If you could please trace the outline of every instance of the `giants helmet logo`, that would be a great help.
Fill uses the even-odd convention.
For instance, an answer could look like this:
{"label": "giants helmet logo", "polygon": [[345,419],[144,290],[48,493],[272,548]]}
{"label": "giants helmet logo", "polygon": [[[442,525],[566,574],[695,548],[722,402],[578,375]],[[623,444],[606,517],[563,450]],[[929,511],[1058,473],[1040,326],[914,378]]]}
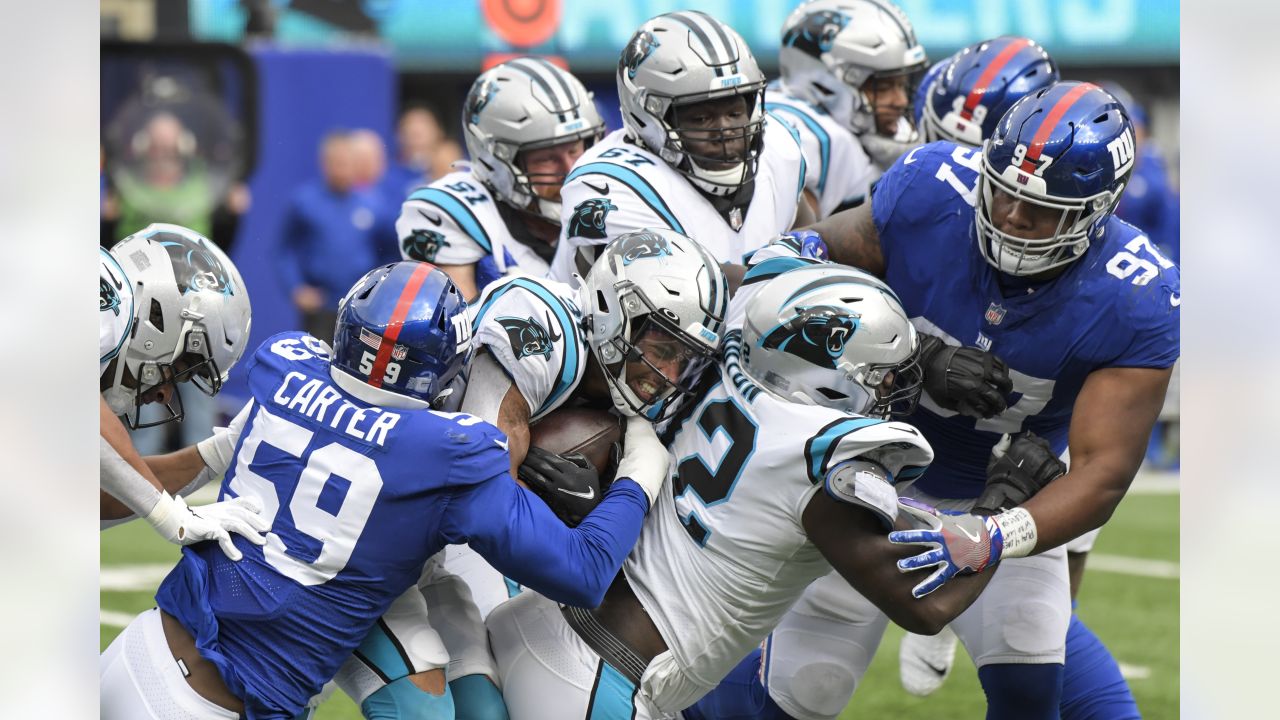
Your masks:
{"label": "giants helmet logo", "polygon": [[859,325],[859,316],[846,310],[830,306],[813,306],[799,309],[796,316],[767,333],[761,340],[762,347],[784,351],[824,368],[836,369],[838,359]]}

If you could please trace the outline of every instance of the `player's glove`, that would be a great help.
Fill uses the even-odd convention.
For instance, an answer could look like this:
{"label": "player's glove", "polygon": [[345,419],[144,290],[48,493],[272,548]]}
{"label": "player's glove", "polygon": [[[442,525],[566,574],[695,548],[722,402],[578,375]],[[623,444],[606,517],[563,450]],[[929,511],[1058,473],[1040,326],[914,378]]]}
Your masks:
{"label": "player's glove", "polygon": [[270,529],[269,523],[260,515],[261,505],[256,498],[245,496],[194,508],[188,507],[182,497],[174,497],[162,492],[161,498],[145,519],[167,540],[175,544],[186,545],[209,540],[217,541],[223,552],[233,561],[241,560],[242,554],[231,540],[230,533],[237,533],[257,545],[264,545],[266,540],[262,533]]}
{"label": "player's glove", "polygon": [[921,598],[939,588],[954,576],[979,573],[999,560],[1003,551],[1003,535],[1000,526],[991,519],[968,514],[944,512],[911,498],[899,498],[898,504],[899,510],[922,524],[924,529],[892,531],[887,538],[894,544],[920,545],[930,549],[921,554],[901,559],[897,564],[900,571],[904,573],[931,567],[937,568],[930,576],[915,586],[912,591],[914,597]]}
{"label": "player's glove", "polygon": [[792,231],[782,234],[791,238],[795,245],[798,245],[799,256],[825,261],[829,259],[829,251],[826,244],[817,232],[805,229]]}
{"label": "player's glove", "polygon": [[518,469],[518,476],[534,494],[538,495],[558,517],[570,527],[575,527],[600,503],[603,493],[598,471],[582,453],[556,454],[535,446],[530,447],[524,461]]}
{"label": "player's glove", "polygon": [[988,418],[1003,412],[1007,406],[1007,396],[1013,388],[1007,365],[999,357],[975,347],[960,347],[947,344],[938,337],[921,333],[921,351],[920,360],[924,373],[924,389],[940,407],[971,417]]}
{"label": "player's glove", "polygon": [[1053,480],[1067,472],[1067,466],[1053,451],[1048,442],[1029,431],[1012,436],[1006,433],[993,448],[987,467],[987,480],[985,488],[971,512],[980,515],[992,515],[1024,503]]}

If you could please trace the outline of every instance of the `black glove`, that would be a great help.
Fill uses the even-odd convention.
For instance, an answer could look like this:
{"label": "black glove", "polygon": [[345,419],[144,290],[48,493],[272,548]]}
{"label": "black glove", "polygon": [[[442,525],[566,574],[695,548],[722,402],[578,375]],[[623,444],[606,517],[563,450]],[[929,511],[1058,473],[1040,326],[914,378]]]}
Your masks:
{"label": "black glove", "polygon": [[602,499],[603,491],[597,470],[587,458],[579,453],[559,455],[537,447],[530,447],[524,461],[518,469],[518,477],[547,504],[550,509],[570,527],[576,527]]}
{"label": "black glove", "polygon": [[970,512],[980,515],[991,515],[1024,503],[1053,480],[1067,472],[1067,466],[1055,454],[1047,441],[1029,431],[1011,436],[1006,434],[993,449],[987,468],[987,481],[983,492]]}
{"label": "black glove", "polygon": [[924,373],[924,389],[940,407],[971,417],[989,418],[1003,412],[1007,406],[1007,396],[1013,389],[1007,366],[999,357],[976,347],[960,347],[947,344],[938,337],[921,333],[921,363]]}

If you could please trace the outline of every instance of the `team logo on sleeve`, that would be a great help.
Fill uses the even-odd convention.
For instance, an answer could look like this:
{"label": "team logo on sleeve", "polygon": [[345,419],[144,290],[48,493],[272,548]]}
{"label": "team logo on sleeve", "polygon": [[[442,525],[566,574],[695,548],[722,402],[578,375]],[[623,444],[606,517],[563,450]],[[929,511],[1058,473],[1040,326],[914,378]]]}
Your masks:
{"label": "team logo on sleeve", "polygon": [[112,311],[114,315],[119,316],[120,314],[121,298],[115,286],[107,278],[100,278],[100,312]]}
{"label": "team logo on sleeve", "polygon": [[814,306],[800,309],[794,317],[767,333],[760,342],[762,347],[781,350],[824,368],[835,369],[837,361],[846,345],[858,328],[860,316],[843,309],[830,306]]}
{"label": "team logo on sleeve", "polygon": [[451,246],[442,233],[425,229],[414,229],[410,236],[402,240],[402,248],[405,255],[410,258],[421,261],[432,262],[441,248]]}
{"label": "team logo on sleeve", "polygon": [[549,357],[554,344],[564,336],[554,332],[555,324],[548,315],[546,328],[531,316],[527,318],[505,317],[496,318],[506,331],[511,347],[517,360],[533,356]]}
{"label": "team logo on sleeve", "polygon": [[672,255],[671,247],[667,239],[653,232],[645,230],[626,234],[617,238],[611,250],[616,255],[621,257],[624,267],[641,258],[653,258]]}
{"label": "team logo on sleeve", "polygon": [[621,65],[627,69],[627,75],[629,79],[634,79],[639,66],[660,44],[652,33],[646,30],[641,30],[634,35],[624,50],[620,59]]}
{"label": "team logo on sleeve", "polygon": [[164,248],[170,257],[180,294],[209,290],[228,296],[235,296],[236,290],[228,272],[221,262],[209,250],[205,245],[208,241],[202,238],[197,240],[186,235],[169,232],[159,232],[149,236]]}
{"label": "team logo on sleeve", "polygon": [[830,50],[837,35],[849,23],[849,17],[841,13],[833,11],[820,11],[807,15],[802,24],[793,28],[783,37],[782,44],[788,47],[793,47],[815,57]]}
{"label": "team logo on sleeve", "polygon": [[573,215],[567,230],[567,237],[580,237],[588,239],[606,239],[605,220],[609,212],[618,209],[612,202],[605,198],[593,198],[584,201],[575,206]]}

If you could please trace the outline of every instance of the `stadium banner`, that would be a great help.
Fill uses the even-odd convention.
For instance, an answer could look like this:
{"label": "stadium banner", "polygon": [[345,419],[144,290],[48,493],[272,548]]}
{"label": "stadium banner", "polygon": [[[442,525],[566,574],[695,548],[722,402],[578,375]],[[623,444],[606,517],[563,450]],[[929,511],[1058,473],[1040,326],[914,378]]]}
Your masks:
{"label": "stadium banner", "polygon": [[[511,54],[541,54],[570,59],[576,72],[613,72],[619,53],[636,27],[650,17],[676,9],[695,8],[721,19],[742,34],[764,67],[775,67],[783,19],[799,4],[794,0],[700,0],[696,2],[663,0],[326,0],[277,0],[276,42],[287,46],[326,47],[345,42],[382,42],[388,45],[400,70],[472,72],[500,61]],[[1062,65],[1177,64],[1179,53],[1179,4],[1177,0],[899,0],[931,58],[941,58],[972,42],[1005,34],[1026,35],[1041,43]],[[243,39],[246,15],[240,0],[189,0],[192,35],[199,40],[237,42]]]}

